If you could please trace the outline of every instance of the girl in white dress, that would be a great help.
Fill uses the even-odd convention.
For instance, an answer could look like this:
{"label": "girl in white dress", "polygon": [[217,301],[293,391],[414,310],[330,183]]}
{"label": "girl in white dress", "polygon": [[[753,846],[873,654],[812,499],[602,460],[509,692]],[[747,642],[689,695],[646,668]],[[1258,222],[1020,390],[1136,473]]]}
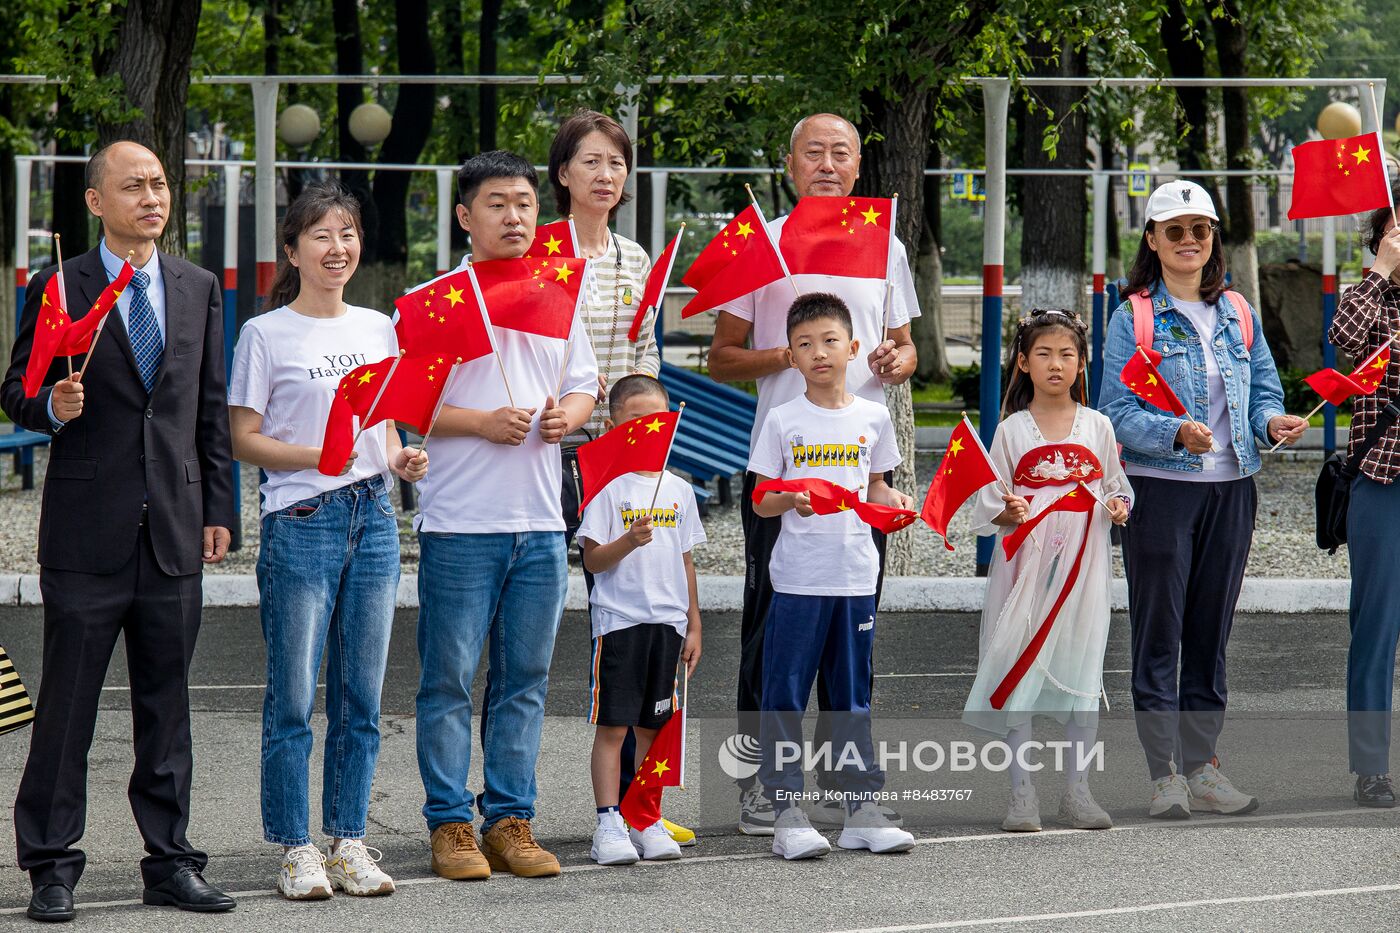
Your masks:
{"label": "girl in white dress", "polygon": [[1112,821],[1089,794],[1083,758],[1094,746],[1105,648],[1110,620],[1111,555],[1108,524],[1127,522],[1132,490],[1120,465],[1112,426],[1106,417],[1084,405],[1087,346],[1083,321],[1066,311],[1036,311],[1020,322],[1013,348],[1012,372],[1003,406],[1003,417],[990,451],[993,464],[1012,487],[986,486],[973,501],[973,526],[977,534],[1000,534],[990,570],[981,625],[978,672],[965,708],[964,722],[1005,738],[1011,750],[1012,800],[1003,830],[1039,831],[1039,803],[1026,766],[1054,759],[1026,747],[1035,713],[1063,722],[1070,745],[1063,758],[1069,777],[1058,815],[1059,823],[1085,829],[1111,828]]}

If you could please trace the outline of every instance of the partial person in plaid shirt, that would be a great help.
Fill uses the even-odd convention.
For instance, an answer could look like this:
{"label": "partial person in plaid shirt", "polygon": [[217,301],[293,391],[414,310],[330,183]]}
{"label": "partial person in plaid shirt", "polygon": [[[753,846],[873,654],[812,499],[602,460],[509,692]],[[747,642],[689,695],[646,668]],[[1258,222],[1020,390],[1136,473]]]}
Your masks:
{"label": "partial person in plaid shirt", "polygon": [[[1389,774],[1391,700],[1400,613],[1395,610],[1400,596],[1400,550],[1394,546],[1395,529],[1400,525],[1400,486],[1394,482],[1400,473],[1400,423],[1386,429],[1361,463],[1359,475],[1353,481],[1347,525],[1351,572],[1350,633],[1347,680],[1350,771],[1358,775],[1353,799],[1362,806],[1392,808],[1397,801]],[[1400,333],[1400,232],[1394,225],[1391,207],[1374,210],[1363,230],[1367,246],[1377,257],[1361,283],[1345,292],[1327,338],[1355,359],[1364,359]],[[1386,404],[1400,396],[1400,353],[1393,353],[1381,385],[1374,394],[1355,395],[1348,456],[1363,442]]]}

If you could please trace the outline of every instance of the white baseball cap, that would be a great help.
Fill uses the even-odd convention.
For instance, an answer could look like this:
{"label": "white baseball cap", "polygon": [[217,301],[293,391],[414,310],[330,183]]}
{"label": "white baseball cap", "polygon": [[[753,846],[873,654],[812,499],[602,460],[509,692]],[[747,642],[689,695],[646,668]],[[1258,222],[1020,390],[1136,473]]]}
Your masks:
{"label": "white baseball cap", "polygon": [[1148,200],[1146,211],[1147,221],[1159,222],[1182,216],[1193,215],[1205,216],[1218,222],[1219,218],[1208,190],[1193,182],[1180,180],[1161,185],[1153,191]]}

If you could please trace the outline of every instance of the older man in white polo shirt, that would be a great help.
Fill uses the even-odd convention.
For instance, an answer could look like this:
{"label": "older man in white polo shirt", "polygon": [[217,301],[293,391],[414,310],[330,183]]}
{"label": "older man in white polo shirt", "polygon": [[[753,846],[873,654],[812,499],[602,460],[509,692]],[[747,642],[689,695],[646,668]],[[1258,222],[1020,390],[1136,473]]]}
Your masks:
{"label": "older man in white polo shirt", "polygon": [[[847,387],[853,394],[884,403],[884,386],[903,383],[915,373],[917,358],[910,334],[910,320],[920,314],[906,250],[897,238],[892,240],[894,278],[887,330],[885,280],[801,273],[793,277],[801,293],[826,292],[839,296],[851,311],[855,337],[869,355],[847,369]],[[718,382],[757,381],[758,407],[754,428],[755,435],[770,408],[792,400],[805,389],[801,374],[787,363],[786,313],[793,300],[792,285],[781,279],[719,308],[709,359],[710,375]],[[746,473],[740,505],[745,542],[746,579],[742,619],[738,703],[741,732],[757,735],[756,711],[760,708],[764,624],[772,596],[768,565],[781,520],[755,516],[752,505],[754,474]],[[786,167],[801,197],[848,197],[858,177],[861,157],[859,135],[851,123],[838,115],[823,113],[805,117],[794,126]],[[774,817],[771,806],[753,780],[741,781],[740,830],[752,834],[771,835]],[[778,243],[785,216],[768,222],[773,241]],[[884,534],[873,532],[884,571]],[[818,680],[819,706],[826,708],[825,684]],[[844,811],[835,804],[829,808],[838,823]],[[818,820],[827,807],[813,807],[813,817]]]}

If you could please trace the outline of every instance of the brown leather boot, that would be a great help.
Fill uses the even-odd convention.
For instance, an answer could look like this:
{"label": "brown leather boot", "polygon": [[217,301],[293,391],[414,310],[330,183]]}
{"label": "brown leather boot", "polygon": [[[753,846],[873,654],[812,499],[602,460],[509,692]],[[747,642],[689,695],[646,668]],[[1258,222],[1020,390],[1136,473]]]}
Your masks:
{"label": "brown leather boot", "polygon": [[493,825],[483,838],[483,847],[486,859],[492,869],[503,871],[508,871],[520,877],[539,877],[556,876],[560,874],[560,866],[556,857],[538,845],[534,838],[529,821],[515,817],[505,817]]}
{"label": "brown leather boot", "polygon": [[442,877],[455,880],[479,880],[489,878],[492,869],[478,847],[472,824],[463,822],[450,822],[438,826],[431,832],[431,871]]}

